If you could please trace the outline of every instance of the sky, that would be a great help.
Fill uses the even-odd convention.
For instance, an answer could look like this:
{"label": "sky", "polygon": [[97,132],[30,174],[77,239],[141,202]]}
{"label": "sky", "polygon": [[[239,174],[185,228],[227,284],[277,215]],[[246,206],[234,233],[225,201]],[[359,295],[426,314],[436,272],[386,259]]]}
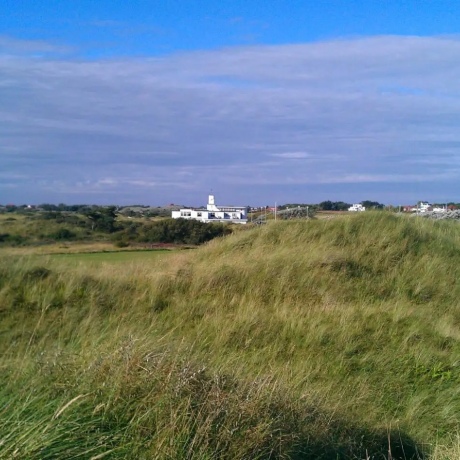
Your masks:
{"label": "sky", "polygon": [[353,202],[368,200],[397,205],[412,204],[420,200],[435,202],[460,201],[460,2],[441,0],[273,0],[269,1],[111,0],[0,0],[0,204],[79,203],[162,206],[171,203],[196,206],[205,205],[212,190],[217,204],[254,206],[293,203],[317,203],[325,200]]}

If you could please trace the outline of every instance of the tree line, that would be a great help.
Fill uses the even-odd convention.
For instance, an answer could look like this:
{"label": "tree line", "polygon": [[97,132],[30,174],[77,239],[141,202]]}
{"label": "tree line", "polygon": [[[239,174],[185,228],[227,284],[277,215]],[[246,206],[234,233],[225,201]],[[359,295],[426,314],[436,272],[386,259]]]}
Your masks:
{"label": "tree line", "polygon": [[[318,211],[346,211],[353,205],[347,202],[326,200],[316,204],[293,203],[280,206],[277,209],[281,210],[301,207],[302,208],[307,206],[313,210]],[[360,203],[367,209],[373,209],[380,210],[385,208],[385,205],[376,201],[365,200]]]}

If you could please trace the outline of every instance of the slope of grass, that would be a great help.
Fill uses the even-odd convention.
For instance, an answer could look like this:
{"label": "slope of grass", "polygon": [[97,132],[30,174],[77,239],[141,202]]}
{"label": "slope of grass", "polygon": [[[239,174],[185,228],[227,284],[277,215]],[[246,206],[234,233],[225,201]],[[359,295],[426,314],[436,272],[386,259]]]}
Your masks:
{"label": "slope of grass", "polygon": [[159,271],[150,260],[129,267],[67,268],[52,261],[39,265],[31,259],[4,259],[0,269],[0,397],[3,422],[0,426],[0,458],[80,458],[218,458],[423,458],[454,458],[459,451],[456,434],[460,407],[459,326],[460,227],[454,222],[436,222],[398,217],[381,213],[366,213],[348,218],[305,222],[275,222],[213,241],[195,251],[170,256]]}
{"label": "slope of grass", "polygon": [[[460,235],[458,226],[437,224],[377,214],[332,222],[294,223],[267,226],[256,233],[230,237],[222,243],[211,244],[180,272],[173,283],[184,289],[174,307],[165,312],[169,321],[209,349],[224,350],[237,361],[242,353],[260,373],[271,363],[270,372],[275,373],[288,384],[323,392],[327,388],[330,398],[355,419],[364,418],[372,424],[397,422],[403,428],[416,425],[416,431],[422,438],[453,430],[457,425],[459,366],[459,289]],[[361,394],[356,405],[356,390]],[[242,373],[248,368],[243,361]]]}

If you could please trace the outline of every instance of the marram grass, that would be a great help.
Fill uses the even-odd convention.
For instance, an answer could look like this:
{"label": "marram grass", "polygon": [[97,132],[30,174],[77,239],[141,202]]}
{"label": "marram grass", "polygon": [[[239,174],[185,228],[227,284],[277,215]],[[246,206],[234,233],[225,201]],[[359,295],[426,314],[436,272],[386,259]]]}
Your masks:
{"label": "marram grass", "polygon": [[214,459],[291,458],[300,459],[407,458],[460,459],[458,430],[460,409],[459,324],[460,227],[454,222],[434,222],[379,213],[366,213],[348,218],[305,222],[276,222],[212,241],[204,247],[159,261],[154,259],[124,266],[72,267],[51,259],[5,257],[0,267],[0,458],[151,458]]}

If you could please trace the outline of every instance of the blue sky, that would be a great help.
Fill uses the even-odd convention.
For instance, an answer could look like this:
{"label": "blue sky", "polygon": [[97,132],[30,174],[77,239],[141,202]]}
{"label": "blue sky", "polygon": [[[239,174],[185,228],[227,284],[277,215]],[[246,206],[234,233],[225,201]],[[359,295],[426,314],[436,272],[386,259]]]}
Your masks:
{"label": "blue sky", "polygon": [[396,204],[412,203],[421,199],[431,201],[460,201],[460,42],[459,33],[460,2],[436,0],[402,1],[193,1],[2,1],[0,19],[0,203],[34,203],[49,202],[119,204],[140,203],[158,205],[172,202],[195,205],[204,204],[211,188],[221,204],[259,204],[337,200],[356,202],[367,199]]}

